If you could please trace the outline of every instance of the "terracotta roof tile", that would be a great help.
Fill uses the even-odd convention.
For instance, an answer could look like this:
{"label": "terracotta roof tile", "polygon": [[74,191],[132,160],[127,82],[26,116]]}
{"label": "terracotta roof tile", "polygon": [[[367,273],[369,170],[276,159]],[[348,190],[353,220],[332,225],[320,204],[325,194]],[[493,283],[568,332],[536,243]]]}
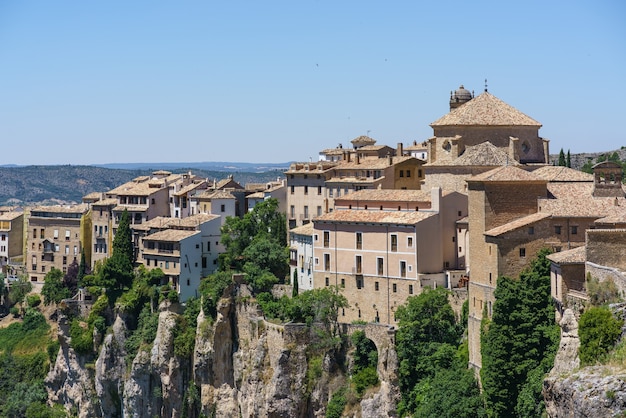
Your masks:
{"label": "terracotta roof tile", "polygon": [[487,92],[485,92],[455,109],[429,125],[432,127],[441,126],[471,125],[469,126],[531,126],[542,127],[540,123]]}
{"label": "terracotta roof tile", "polygon": [[388,189],[363,189],[365,190],[356,191],[344,196],[334,199],[337,205],[341,201],[353,201],[357,200],[368,201],[390,201],[388,202],[401,201],[431,202],[431,192],[422,190],[410,190]]}
{"label": "terracotta roof tile", "polygon": [[171,229],[166,229],[168,230],[159,231],[144,237],[144,241],[148,240],[153,241],[157,241],[178,242],[189,237],[201,233],[198,231],[183,230]]}
{"label": "terracotta roof tile", "polygon": [[551,254],[546,257],[546,258],[555,263],[560,265],[567,264],[581,264],[586,262],[586,248],[584,245],[579,247]]}
{"label": "terracotta roof tile", "polygon": [[389,224],[398,224],[413,225],[436,214],[432,212],[410,211],[391,211],[369,210],[334,210],[336,211],[318,217],[313,220],[314,223],[333,222],[362,223]]}
{"label": "terracotta roof tile", "polygon": [[531,172],[539,178],[552,182],[593,182],[594,178],[592,174],[590,174],[570,168],[561,166],[543,166]]}
{"label": "terracotta roof tile", "polygon": [[313,234],[313,230],[314,230],[312,221],[306,224],[292,229],[290,231],[291,234],[305,235],[309,236]]}
{"label": "terracotta roof tile", "polygon": [[498,236],[518,229],[530,225],[547,218],[551,218],[551,214],[547,213],[543,213],[539,212],[519,218],[506,224],[497,227],[492,229],[485,232],[485,235],[490,236]]}
{"label": "terracotta roof tile", "polygon": [[506,166],[502,166],[486,172],[473,176],[466,181],[470,182],[472,181],[489,182],[515,182],[519,181],[526,182],[545,182],[532,174],[520,168],[514,166],[508,165]]}

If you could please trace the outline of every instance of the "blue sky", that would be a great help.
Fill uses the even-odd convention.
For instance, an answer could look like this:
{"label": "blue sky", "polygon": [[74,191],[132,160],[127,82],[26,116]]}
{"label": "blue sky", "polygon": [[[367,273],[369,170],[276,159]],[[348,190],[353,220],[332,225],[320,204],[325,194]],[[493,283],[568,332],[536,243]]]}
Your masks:
{"label": "blue sky", "polygon": [[550,139],[551,151],[604,151],[626,146],[625,114],[626,102],[626,2],[620,1],[325,1],[101,1],[0,1],[0,136],[3,147],[0,164],[94,164],[118,162],[184,162],[217,161],[271,162],[316,160],[319,151],[368,133],[381,144],[420,142],[433,135],[429,124],[448,112],[449,93],[461,84],[479,94],[487,78],[489,92],[542,123],[541,136]]}

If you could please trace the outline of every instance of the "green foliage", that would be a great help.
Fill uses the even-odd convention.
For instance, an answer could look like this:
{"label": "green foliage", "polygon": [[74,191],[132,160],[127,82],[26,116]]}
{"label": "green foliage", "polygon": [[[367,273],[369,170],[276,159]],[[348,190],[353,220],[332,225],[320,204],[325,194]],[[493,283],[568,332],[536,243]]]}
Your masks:
{"label": "green foliage", "polygon": [[579,323],[579,336],[580,340],[579,355],[582,364],[592,364],[603,357],[615,344],[621,334],[621,328],[623,324],[623,320],[615,318],[609,309],[605,307],[591,307],[581,315]]}
{"label": "green foliage", "polygon": [[294,269],[293,277],[292,290],[292,297],[296,297],[298,295],[299,291],[299,287],[298,274],[297,269]]}
{"label": "green foliage", "polygon": [[77,353],[84,354],[88,354],[93,352],[93,328],[89,326],[78,318],[74,318],[71,323],[70,328],[71,346]]}
{"label": "green foliage", "polygon": [[289,271],[286,237],[287,233],[285,215],[278,212],[278,201],[274,199],[270,199],[256,205],[253,210],[245,214],[243,218],[228,217],[222,227],[222,234],[221,238],[226,250],[219,258],[221,271],[231,270],[248,273],[248,279],[254,290],[260,292],[268,290],[275,281],[284,281]]}
{"label": "green foliage", "polygon": [[399,417],[410,414],[421,417],[440,416],[455,417],[481,417],[485,415],[482,397],[472,372],[467,369],[467,344],[461,341],[464,327],[456,322],[455,315],[448,301],[448,292],[443,288],[425,290],[422,294],[409,298],[405,304],[398,309],[399,327],[396,336],[396,344],[400,366],[400,384],[402,399],[398,407]]}
{"label": "green foliage", "polygon": [[37,350],[49,340],[48,333],[50,329],[43,316],[40,312],[34,309],[28,308],[25,313],[23,321],[13,323],[7,327],[0,329],[0,352],[9,353],[14,351],[19,352],[32,352]]}
{"label": "green foliage", "polygon": [[62,300],[70,297],[69,289],[66,288],[63,283],[63,272],[53,266],[50,271],[46,275],[44,279],[44,284],[40,293],[44,296],[44,304],[48,305],[52,303],[58,304]]}
{"label": "green foliage", "polygon": [[125,347],[127,354],[126,359],[127,365],[130,365],[138,352],[140,347],[144,344],[151,344],[155,339],[158,327],[158,312],[151,312],[149,304],[145,304],[142,309],[139,315],[137,328],[128,335],[125,343]]}
{"label": "green foliage", "polygon": [[41,380],[38,380],[33,382],[20,382],[15,385],[12,391],[8,393],[0,415],[8,417],[21,417],[26,416],[26,410],[34,404],[39,405],[45,404],[47,400],[47,393]]}
{"label": "green foliage", "polygon": [[112,253],[111,257],[105,260],[95,279],[95,285],[107,288],[109,292],[115,289],[131,288],[134,277],[133,269],[134,253],[132,239],[132,232],[130,228],[130,216],[126,208],[120,218],[112,246]]}
{"label": "green foliage", "polygon": [[347,401],[345,395],[346,389],[342,388],[335,392],[332,396],[326,408],[325,418],[338,418],[342,417]]}
{"label": "green foliage", "polygon": [[588,272],[586,283],[587,295],[592,306],[598,306],[606,304],[615,303],[620,301],[619,291],[613,280],[610,278],[601,282],[596,278],[592,277]]}
{"label": "green foliage", "polygon": [[571,168],[571,157],[570,150],[568,149],[566,157],[566,167]]}
{"label": "green foliage", "polygon": [[554,354],[558,346],[559,328],[554,322],[554,313],[550,293],[549,260],[545,259],[549,250],[541,250],[533,261],[529,269],[520,274],[519,280],[502,277],[498,279],[498,286],[494,292],[495,300],[492,318],[488,328],[482,337],[482,365],[481,376],[489,413],[495,416],[513,416],[516,412],[519,396],[524,390],[523,411],[530,411],[542,408],[539,404],[532,405],[529,400],[533,399],[539,403],[540,399],[529,395],[535,393],[537,376],[547,373],[552,365]]}
{"label": "green foliage", "polygon": [[191,297],[186,303],[185,310],[182,316],[178,317],[176,323],[174,343],[174,351],[177,356],[184,357],[190,357],[195,346],[195,339],[197,323],[197,317],[200,311],[200,300]]}
{"label": "green foliage", "polygon": [[315,355],[308,358],[307,377],[307,393],[311,393],[317,382],[321,377],[323,373],[322,362],[323,364],[323,355]]}
{"label": "green foliage", "polygon": [[374,386],[379,383],[376,367],[370,367],[372,366],[361,369],[352,376],[352,382],[358,395],[362,395],[365,390],[369,387]]}
{"label": "green foliage", "polygon": [[29,294],[31,295],[27,295],[27,303],[29,307],[34,308],[40,305],[41,301],[41,297],[37,294]]}
{"label": "green foliage", "polygon": [[465,418],[479,418],[487,416],[478,384],[472,371],[467,369],[464,364],[459,363],[456,367],[439,370],[432,378],[428,378],[422,385],[420,390],[415,395],[417,407],[412,417],[427,418],[434,417]]}
{"label": "green foliage", "polygon": [[17,282],[12,283],[8,293],[9,305],[11,306],[15,304],[23,301],[25,296],[32,290],[32,284],[28,281],[26,277],[22,276]]}
{"label": "green foliage", "polygon": [[563,148],[562,147],[559,154],[558,165],[559,166],[566,166],[566,160]]}
{"label": "green foliage", "polygon": [[81,249],[81,256],[76,278],[77,283],[81,283],[86,274],[88,274],[88,267],[86,262],[86,258],[84,249],[85,248]]}
{"label": "green foliage", "polygon": [[78,287],[78,282],[79,282],[78,278],[79,266],[76,260],[74,259],[71,264],[67,267],[67,271],[63,277],[63,286],[68,289],[70,296],[76,294]]}
{"label": "green foliage", "polygon": [[216,307],[220,298],[221,298],[224,291],[232,282],[232,271],[219,271],[202,280],[199,287],[200,293],[202,296],[202,307],[204,314],[208,317],[216,318],[217,313]]}

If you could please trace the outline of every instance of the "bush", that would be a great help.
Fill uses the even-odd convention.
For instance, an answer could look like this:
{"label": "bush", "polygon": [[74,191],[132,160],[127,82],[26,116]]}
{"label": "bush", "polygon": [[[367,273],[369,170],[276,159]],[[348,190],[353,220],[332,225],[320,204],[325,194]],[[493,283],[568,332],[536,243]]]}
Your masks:
{"label": "bush", "polygon": [[586,283],[587,294],[588,294],[590,301],[593,306],[599,306],[605,304],[614,303],[620,301],[619,292],[612,278],[601,282],[596,278],[592,277],[588,272]]}
{"label": "bush", "polygon": [[85,323],[76,318],[72,320],[70,327],[71,347],[78,353],[86,354],[93,352],[93,328],[87,326],[86,328],[81,324]]}
{"label": "bush", "polygon": [[27,296],[27,300],[28,306],[32,308],[36,307],[41,304],[41,299],[39,295],[35,294],[33,294]]}
{"label": "bush", "polygon": [[327,406],[326,411],[326,418],[340,418],[342,415],[346,405],[347,401],[345,396],[346,388],[342,388],[333,394]]}
{"label": "bush", "polygon": [[604,307],[591,307],[581,315],[579,323],[579,332],[580,344],[579,351],[580,359],[582,364],[592,364],[596,361],[601,359],[615,344],[621,333],[621,328],[623,324],[623,320],[616,319],[608,308]]}
{"label": "bush", "polygon": [[352,381],[355,387],[357,394],[362,395],[365,390],[369,387],[378,384],[378,377],[377,372],[375,367],[370,366],[359,370],[356,374],[352,376]]}

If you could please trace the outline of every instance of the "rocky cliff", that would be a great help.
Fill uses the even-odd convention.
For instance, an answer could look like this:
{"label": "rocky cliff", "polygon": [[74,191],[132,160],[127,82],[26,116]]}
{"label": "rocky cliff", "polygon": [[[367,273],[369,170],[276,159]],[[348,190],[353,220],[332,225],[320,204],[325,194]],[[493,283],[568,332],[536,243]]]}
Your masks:
{"label": "rocky cliff", "polygon": [[[201,312],[198,318],[194,353],[190,358],[181,358],[174,353],[174,342],[177,313],[174,306],[162,305],[159,314],[157,336],[150,347],[141,347],[132,361],[125,358],[124,342],[128,333],[123,316],[117,315],[111,330],[102,340],[97,356],[77,355],[69,344],[67,319],[61,314],[59,339],[62,343],[57,359],[46,380],[50,403],[61,403],[81,417],[184,417],[212,416],[221,417],[323,417],[332,394],[349,383],[350,344],[314,354],[322,359],[320,370],[311,372],[312,350],[316,343],[317,334],[314,329],[301,324],[275,324],[265,320],[245,285],[232,285],[219,302],[216,319],[208,318]],[[353,399],[344,412],[351,416],[394,416],[399,396],[397,381],[397,359],[391,333],[384,327],[372,325],[366,332],[371,334],[379,353],[378,373],[380,384],[371,388],[359,399]],[[345,326],[343,332],[350,333],[355,326]]]}
{"label": "rocky cliff", "polygon": [[578,322],[572,310],[566,309],[559,323],[561,327],[561,337],[560,346],[555,359],[555,366],[543,383],[543,393],[548,416],[561,418],[574,417],[598,418],[622,416],[626,408],[626,370],[608,366],[579,367],[578,349],[580,345],[578,334]]}

